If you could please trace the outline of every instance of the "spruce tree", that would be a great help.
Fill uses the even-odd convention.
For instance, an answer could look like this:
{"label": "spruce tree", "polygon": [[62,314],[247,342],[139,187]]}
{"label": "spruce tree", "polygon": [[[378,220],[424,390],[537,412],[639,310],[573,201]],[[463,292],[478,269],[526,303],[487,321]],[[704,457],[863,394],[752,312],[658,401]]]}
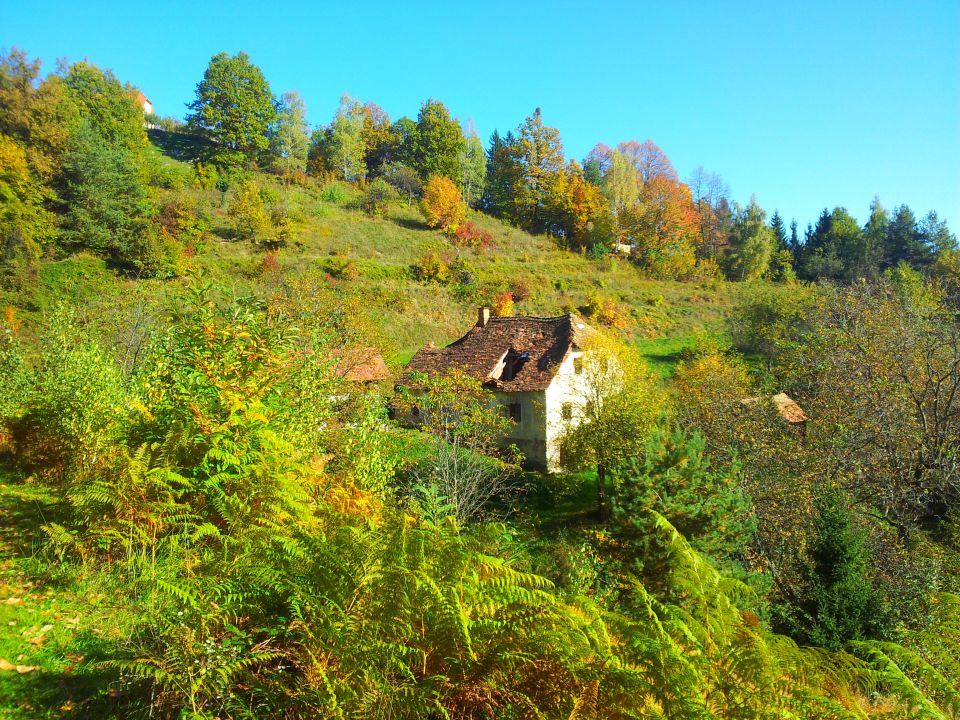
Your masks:
{"label": "spruce tree", "polygon": [[870,556],[864,532],[857,527],[848,501],[841,490],[833,487],[817,499],[813,535],[806,549],[803,572],[805,592],[789,613],[786,623],[791,633],[799,642],[837,650],[849,641],[869,638],[877,635],[876,623],[880,608],[868,572]]}

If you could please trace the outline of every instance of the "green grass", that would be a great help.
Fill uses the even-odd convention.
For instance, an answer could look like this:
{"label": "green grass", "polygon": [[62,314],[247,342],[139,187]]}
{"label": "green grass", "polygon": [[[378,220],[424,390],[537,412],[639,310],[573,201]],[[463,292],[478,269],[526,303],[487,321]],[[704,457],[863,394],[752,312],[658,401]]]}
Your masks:
{"label": "green grass", "polygon": [[80,717],[101,713],[103,704],[111,705],[111,698],[99,691],[106,687],[103,673],[95,665],[107,645],[126,635],[131,615],[119,608],[109,592],[109,569],[78,571],[73,563],[60,563],[45,539],[43,526],[58,519],[60,505],[48,488],[8,466],[0,466],[0,715],[1,719]]}

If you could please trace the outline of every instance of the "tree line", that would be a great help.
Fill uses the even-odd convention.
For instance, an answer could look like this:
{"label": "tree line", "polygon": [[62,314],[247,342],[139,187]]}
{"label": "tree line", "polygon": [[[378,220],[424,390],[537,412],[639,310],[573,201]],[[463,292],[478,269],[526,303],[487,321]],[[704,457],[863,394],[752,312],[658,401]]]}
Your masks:
{"label": "tree line", "polygon": [[[208,134],[215,144],[209,152],[222,163],[222,152],[243,153],[233,138],[257,138],[246,145],[246,159],[283,169],[356,182],[387,181],[408,197],[418,196],[431,177],[445,177],[457,186],[465,203],[529,231],[550,234],[564,246],[599,256],[628,247],[632,261],[654,277],[682,278],[724,275],[731,279],[872,279],[902,261],[922,270],[956,263],[957,240],[934,211],[919,220],[905,204],[888,213],[875,198],[868,222],[861,228],[845,208],[826,209],[814,226],[808,226],[801,237],[795,220],[788,227],[777,211],[769,218],[753,198],[746,207],[735,203],[722,177],[698,167],[684,183],[668,158],[652,140],[620,142],[614,149],[600,143],[580,162],[566,158],[559,130],[545,124],[539,107],[513,131],[493,133],[485,150],[471,123],[465,129],[439,99],[425,100],[416,119],[404,117],[394,122],[380,106],[344,95],[332,121],[308,134],[304,101],[295,93],[285,93],[280,103],[271,103],[269,87],[261,74],[243,53],[230,58],[223,54],[214,57],[192,104],[188,125]],[[237,77],[256,76],[256,82],[243,84],[223,79],[232,74]],[[245,102],[236,96],[241,90],[258,96]],[[230,118],[216,108],[230,108]]]}

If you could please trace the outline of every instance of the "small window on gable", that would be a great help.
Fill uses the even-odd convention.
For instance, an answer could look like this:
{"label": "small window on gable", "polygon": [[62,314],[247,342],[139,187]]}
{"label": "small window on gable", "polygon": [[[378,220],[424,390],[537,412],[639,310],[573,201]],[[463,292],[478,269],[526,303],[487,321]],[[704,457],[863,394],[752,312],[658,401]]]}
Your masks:
{"label": "small window on gable", "polygon": [[581,374],[583,370],[583,364],[582,357],[575,357],[573,361],[573,366],[575,374]]}
{"label": "small window on gable", "polygon": [[516,402],[508,404],[507,408],[510,419],[517,423],[520,423],[522,419],[521,403]]}
{"label": "small window on gable", "polygon": [[564,421],[568,421],[572,420],[573,415],[572,404],[568,402],[561,405],[561,416]]}

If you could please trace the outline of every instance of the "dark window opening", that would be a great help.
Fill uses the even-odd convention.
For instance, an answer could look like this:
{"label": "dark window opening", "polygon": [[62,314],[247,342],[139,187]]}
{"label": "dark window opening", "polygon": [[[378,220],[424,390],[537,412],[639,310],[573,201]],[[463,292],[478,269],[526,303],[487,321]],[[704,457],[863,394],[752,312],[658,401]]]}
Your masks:
{"label": "dark window opening", "polygon": [[572,420],[573,415],[572,404],[570,403],[563,403],[561,407],[561,416],[564,421],[568,421]]}
{"label": "dark window opening", "polygon": [[575,374],[581,374],[583,369],[583,365],[582,358],[576,357],[573,361],[573,365]]}
{"label": "dark window opening", "polygon": [[520,402],[508,404],[507,409],[510,419],[517,423],[521,422],[522,417],[521,404]]}
{"label": "dark window opening", "polygon": [[518,351],[511,349],[507,353],[504,359],[504,366],[499,379],[507,381],[514,379],[517,374],[530,357],[529,351]]}

